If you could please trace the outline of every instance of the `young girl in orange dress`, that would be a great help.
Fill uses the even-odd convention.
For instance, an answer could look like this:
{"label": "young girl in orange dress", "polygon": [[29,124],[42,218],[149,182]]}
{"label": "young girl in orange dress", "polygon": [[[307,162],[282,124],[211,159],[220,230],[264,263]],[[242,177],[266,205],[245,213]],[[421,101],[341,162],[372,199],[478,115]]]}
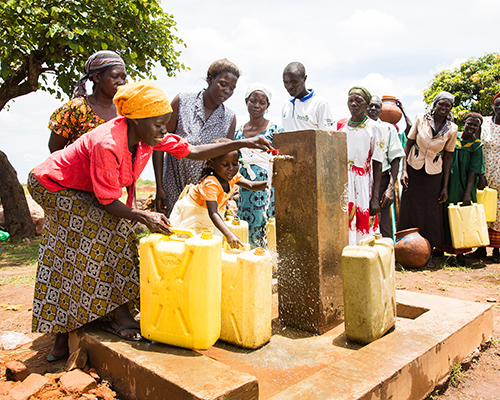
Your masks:
{"label": "young girl in orange dress", "polygon": [[[224,223],[221,213],[234,192],[236,184],[246,189],[255,191],[265,189],[268,181],[251,181],[244,178],[239,172],[239,151],[232,151],[221,156],[208,160],[203,169],[198,184],[194,186],[187,186],[180,198],[175,205],[169,219],[173,227],[192,229],[198,232],[205,229],[210,229],[213,233],[225,236],[230,247],[237,248],[243,245],[241,241]],[[232,142],[226,138],[222,138],[214,141],[213,143]]]}

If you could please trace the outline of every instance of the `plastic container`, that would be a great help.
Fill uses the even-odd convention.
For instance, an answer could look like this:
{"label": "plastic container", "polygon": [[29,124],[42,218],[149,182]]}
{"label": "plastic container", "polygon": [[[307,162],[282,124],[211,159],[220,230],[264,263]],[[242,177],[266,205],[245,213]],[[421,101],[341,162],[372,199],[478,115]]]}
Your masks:
{"label": "plastic container", "polygon": [[269,218],[268,222],[266,224],[267,247],[268,250],[274,253],[277,253],[276,236],[276,222],[275,218]]}
{"label": "plastic container", "polygon": [[397,105],[397,98],[392,96],[382,96],[382,111],[380,115],[381,120],[389,123],[396,124],[401,120],[402,113],[401,109]]}
{"label": "plastic container", "polygon": [[488,222],[495,222],[497,214],[497,194],[498,196],[497,190],[487,187],[483,190],[477,190],[477,203],[483,205],[485,210],[486,220]]}
{"label": "plastic container", "polygon": [[208,349],[218,340],[220,332],[221,292],[221,260],[222,238],[214,235],[209,231],[203,231],[201,235],[195,235],[194,231],[186,230],[174,230],[175,234],[171,236],[153,234],[140,240],[140,250],[141,333],[145,338],[171,345],[192,349]]}
{"label": "plastic container", "polygon": [[270,254],[260,247],[251,251],[226,248],[222,253],[222,294],[221,317],[221,330],[220,339],[227,342],[246,348],[254,349],[260,347],[269,341],[271,337],[272,305],[272,270]]}
{"label": "plastic container", "polygon": [[472,203],[470,206],[461,206],[461,202],[456,205],[450,204],[448,207],[450,230],[452,240],[452,244],[455,249],[462,249],[476,247],[483,247],[489,245],[489,239],[485,212],[483,204]]}
{"label": "plastic container", "polygon": [[235,217],[233,218],[225,221],[226,224],[229,228],[243,243],[249,243],[248,222],[239,219],[239,218]]}
{"label": "plastic container", "polygon": [[342,273],[343,281],[345,329],[346,335],[349,339],[366,344],[379,338],[396,324],[395,271],[394,248],[392,238],[383,238],[378,234],[360,241],[357,246],[346,246],[342,253]]}
{"label": "plastic container", "polygon": [[270,218],[266,224],[267,249],[271,252],[272,260],[272,264],[273,272],[277,272],[277,259],[278,259],[276,239],[276,222],[275,218]]}

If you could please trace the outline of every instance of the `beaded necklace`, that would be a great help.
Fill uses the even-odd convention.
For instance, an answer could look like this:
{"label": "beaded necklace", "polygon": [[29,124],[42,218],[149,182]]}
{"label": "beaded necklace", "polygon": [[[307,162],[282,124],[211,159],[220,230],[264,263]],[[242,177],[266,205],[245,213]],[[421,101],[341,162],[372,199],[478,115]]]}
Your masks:
{"label": "beaded necklace", "polygon": [[[363,127],[362,126],[367,119],[367,118],[366,114],[364,118],[361,122],[353,122],[350,117],[347,124],[347,129],[352,131],[359,128],[359,127]],[[350,123],[352,123],[357,124],[353,127],[350,127],[349,124]]]}

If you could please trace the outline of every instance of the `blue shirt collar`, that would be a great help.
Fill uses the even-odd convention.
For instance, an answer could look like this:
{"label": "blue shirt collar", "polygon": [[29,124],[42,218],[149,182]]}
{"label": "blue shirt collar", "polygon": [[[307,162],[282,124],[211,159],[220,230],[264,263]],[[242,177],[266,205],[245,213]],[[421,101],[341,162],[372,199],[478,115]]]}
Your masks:
{"label": "blue shirt collar", "polygon": [[289,101],[293,103],[296,101],[294,100],[299,100],[302,102],[304,102],[308,100],[313,97],[314,93],[315,93],[313,89],[306,89],[310,92],[307,95],[301,98],[291,97]]}

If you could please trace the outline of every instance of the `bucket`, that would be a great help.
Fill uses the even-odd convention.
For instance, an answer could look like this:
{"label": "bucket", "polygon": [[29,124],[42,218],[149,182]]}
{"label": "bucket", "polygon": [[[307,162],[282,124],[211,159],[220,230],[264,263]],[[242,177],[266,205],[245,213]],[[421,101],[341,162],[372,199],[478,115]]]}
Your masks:
{"label": "bucket", "polygon": [[497,214],[497,191],[488,187],[485,187],[484,190],[477,190],[477,203],[483,205],[485,210],[486,220],[488,222],[495,222]]}
{"label": "bucket", "polygon": [[141,333],[145,338],[167,344],[192,349],[208,349],[218,340],[220,333],[221,289],[221,260],[222,238],[204,230],[201,235],[195,235],[194,230],[174,230],[175,234],[171,236],[153,234],[140,240],[140,257]]}
{"label": "bucket", "polygon": [[342,253],[342,270],[344,301],[345,334],[348,338],[357,342],[367,344],[379,338],[395,325],[396,319],[395,276],[395,262],[393,241],[389,238],[383,238],[378,234],[362,240],[355,246],[346,246]]}
{"label": "bucket", "polygon": [[222,251],[222,293],[221,316],[221,330],[220,339],[227,342],[246,348],[254,349],[260,347],[269,341],[271,337],[272,305],[272,270],[270,253],[261,248],[250,251],[248,247],[240,250],[227,248]]}
{"label": "bucket", "polygon": [[483,204],[472,203],[470,206],[461,206],[462,202],[457,204],[449,204],[448,209],[449,221],[452,244],[455,249],[465,249],[475,247],[482,247],[490,245],[489,239],[485,211]]}

